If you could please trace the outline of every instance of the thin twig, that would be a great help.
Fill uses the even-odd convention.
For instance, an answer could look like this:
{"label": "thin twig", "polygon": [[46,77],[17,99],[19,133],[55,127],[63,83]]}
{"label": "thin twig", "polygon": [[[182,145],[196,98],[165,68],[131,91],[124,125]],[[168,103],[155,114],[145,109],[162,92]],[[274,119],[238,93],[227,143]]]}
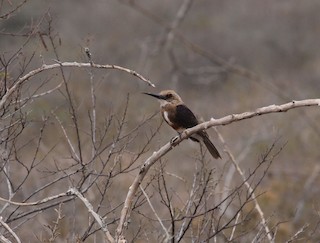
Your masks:
{"label": "thin twig", "polygon": [[249,194],[250,194],[253,201],[256,209],[260,216],[262,226],[263,226],[267,235],[269,242],[274,242],[274,238],[267,224],[267,222],[264,216],[264,214],[259,204],[253,189],[250,184],[246,179],[246,177],[243,172],[228,146],[227,145],[223,137],[218,131],[215,127],[214,129],[215,131],[218,135],[219,139],[223,145],[224,146],[224,150],[227,154],[231,161],[234,166],[244,182],[244,183],[248,190]]}
{"label": "thin twig", "polygon": [[85,52],[89,62],[91,65],[90,69],[88,71],[89,76],[90,80],[91,101],[92,109],[91,129],[92,145],[92,151],[91,158],[92,160],[95,156],[96,152],[96,134],[97,130],[96,123],[97,118],[96,117],[96,99],[95,92],[94,75],[92,69],[93,62],[92,61],[92,55],[89,49],[90,48],[85,48]]}
{"label": "thin twig", "polygon": [[174,143],[169,142],[163,146],[157,151],[152,154],[144,163],[141,167],[138,174],[129,188],[121,213],[119,223],[116,232],[116,240],[124,238],[124,229],[126,226],[129,218],[134,197],[140,185],[151,166],[162,157],[170,151],[177,145],[186,139],[190,137],[193,133],[210,128],[211,127],[221,125],[226,125],[235,122],[270,113],[285,112],[291,109],[308,106],[320,106],[320,99],[305,99],[307,100],[294,101],[280,105],[272,105],[264,107],[259,108],[254,111],[237,114],[230,115],[217,119],[212,118],[208,121],[200,124],[194,127],[187,129],[174,139]]}
{"label": "thin twig", "polygon": [[48,197],[47,197],[43,199],[33,202],[23,203],[13,201],[0,197],[0,201],[8,203],[12,205],[21,206],[39,206],[39,205],[56,199],[62,197],[68,196],[68,193],[61,193],[56,195]]}
{"label": "thin twig", "polygon": [[105,234],[107,241],[108,239],[111,243],[115,242],[109,231],[106,223],[105,223],[103,218],[93,210],[93,207],[87,199],[75,188],[70,188],[68,192],[77,196],[84,204],[95,219],[98,224],[101,228]]}
{"label": "thin twig", "polygon": [[3,220],[1,215],[0,218],[0,224],[13,236],[18,243],[22,243],[21,242],[19,238],[14,231],[10,228],[8,224],[6,224]]}
{"label": "thin twig", "polygon": [[320,171],[320,165],[318,164],[316,164],[312,170],[311,176],[310,173],[305,183],[303,192],[301,198],[298,202],[297,204],[296,211],[293,222],[296,223],[300,219],[302,211],[304,207],[305,203],[308,198],[309,194],[312,193],[310,189],[316,180],[319,175]]}
{"label": "thin twig", "polygon": [[61,128],[66,139],[71,150],[74,157],[76,158],[77,162],[82,162],[79,156],[76,152],[74,147],[65,129],[61,121],[57,115],[56,115],[52,112],[55,118],[58,122]]}
{"label": "thin twig", "polygon": [[[9,175],[10,171],[10,164],[12,163],[7,163],[8,159],[8,155],[7,152],[3,151],[2,152],[2,157],[1,155],[3,161],[6,161],[5,166],[4,165],[3,169],[6,175]],[[7,184],[8,190],[8,198],[11,199],[14,197],[15,193],[13,191],[12,184],[10,180],[9,176],[4,177],[6,178],[5,180]],[[0,213],[1,215],[9,205],[9,203],[7,201],[4,206],[1,208]]]}
{"label": "thin twig", "polygon": [[0,233],[0,241],[6,243],[13,243],[11,241],[6,238]]}
{"label": "thin twig", "polygon": [[[197,172],[195,172],[194,175],[193,180],[192,187],[189,194],[189,198],[187,202],[187,204],[185,210],[185,215],[188,215],[191,210],[191,208],[193,204],[194,200],[196,196],[196,192],[197,192],[199,188],[199,184],[195,183],[197,182]],[[182,239],[183,234],[185,230],[188,218],[186,218],[188,217],[184,218],[183,222],[181,225],[178,236],[176,238],[178,242]],[[176,216],[179,217],[179,215]]]}
{"label": "thin twig", "polygon": [[168,29],[166,29],[165,37],[161,44],[161,46],[165,46],[168,50],[171,46],[172,40],[174,39],[175,31],[179,25],[185,17],[193,2],[193,0],[185,0],[181,5],[176,15],[176,16],[170,25]]}
{"label": "thin twig", "polygon": [[24,0],[22,1],[14,8],[8,12],[0,16],[0,19],[8,19],[10,16],[11,15],[15,12],[19,10],[19,8],[21,8],[27,1],[28,0]]}
{"label": "thin twig", "polygon": [[37,94],[31,96],[20,100],[15,103],[19,103],[17,102],[22,103],[28,100],[33,99],[39,98],[47,95],[57,90],[62,86],[63,82],[62,82],[55,87],[51,89],[41,93]]}
{"label": "thin twig", "polygon": [[304,232],[307,227],[309,227],[309,224],[306,224],[302,226],[290,239],[286,241],[286,243],[290,243],[296,240],[297,238],[298,240],[299,235]]}
{"label": "thin twig", "polygon": [[164,226],[162,221],[156,212],[151,202],[149,197],[141,185],[140,184],[140,189],[144,195],[147,200],[148,203],[150,207],[160,224],[164,231],[166,235],[166,237],[165,242],[169,241],[172,237],[169,233],[165,226]]}
{"label": "thin twig", "polygon": [[234,225],[232,229],[231,235],[230,235],[229,239],[230,243],[232,240],[237,226],[239,218],[240,218],[241,212],[238,212],[237,216],[236,217]]}
{"label": "thin twig", "polygon": [[57,217],[55,221],[53,221],[53,226],[47,226],[51,232],[51,236],[48,241],[51,242],[55,242],[56,238],[60,235],[59,229],[59,225],[60,221],[64,218],[64,215],[62,215],[62,203],[60,203],[58,209],[55,209],[56,213],[57,213]]}

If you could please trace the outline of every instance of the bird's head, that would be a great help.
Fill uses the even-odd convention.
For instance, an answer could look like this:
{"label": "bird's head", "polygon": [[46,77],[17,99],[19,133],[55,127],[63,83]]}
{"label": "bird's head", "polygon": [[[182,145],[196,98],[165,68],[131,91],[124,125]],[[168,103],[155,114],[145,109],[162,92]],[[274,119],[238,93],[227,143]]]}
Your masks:
{"label": "bird's head", "polygon": [[163,90],[165,91],[161,91],[159,94],[145,93],[143,94],[149,95],[158,99],[161,105],[162,106],[163,106],[169,103],[175,105],[182,103],[183,103],[182,99],[180,97],[175,91],[171,90]]}

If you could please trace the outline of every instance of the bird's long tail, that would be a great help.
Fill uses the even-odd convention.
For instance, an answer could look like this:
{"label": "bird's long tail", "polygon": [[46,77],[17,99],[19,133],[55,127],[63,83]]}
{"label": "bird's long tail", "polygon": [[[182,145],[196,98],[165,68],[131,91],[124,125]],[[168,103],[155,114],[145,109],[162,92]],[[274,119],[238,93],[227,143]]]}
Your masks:
{"label": "bird's long tail", "polygon": [[204,135],[201,135],[203,141],[208,150],[213,157],[217,159],[217,158],[221,158],[221,157],[218,151],[214,145],[213,145],[208,136]]}

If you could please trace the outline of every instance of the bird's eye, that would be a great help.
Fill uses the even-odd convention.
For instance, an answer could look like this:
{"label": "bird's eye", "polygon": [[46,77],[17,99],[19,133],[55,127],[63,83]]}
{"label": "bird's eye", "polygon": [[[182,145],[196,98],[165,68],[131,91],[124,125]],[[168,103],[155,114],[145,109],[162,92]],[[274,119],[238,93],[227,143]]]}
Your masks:
{"label": "bird's eye", "polygon": [[167,99],[172,98],[172,94],[167,94],[166,97]]}

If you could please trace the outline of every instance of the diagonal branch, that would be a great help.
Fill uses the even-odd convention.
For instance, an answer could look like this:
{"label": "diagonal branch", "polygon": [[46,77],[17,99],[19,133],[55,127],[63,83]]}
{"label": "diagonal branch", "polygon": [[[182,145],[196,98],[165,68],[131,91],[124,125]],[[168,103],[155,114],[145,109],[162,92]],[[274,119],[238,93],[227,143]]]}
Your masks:
{"label": "diagonal branch", "polygon": [[161,46],[164,46],[168,48],[166,49],[170,49],[173,38],[174,40],[175,31],[179,25],[183,20],[185,18],[186,14],[190,8],[193,2],[193,0],[185,0],[181,5],[173,21],[170,25],[166,30],[165,36],[163,40],[162,41]]}
{"label": "diagonal branch", "polygon": [[166,235],[166,237],[164,241],[164,242],[168,242],[172,237],[172,235],[171,237],[168,231],[164,225],[162,221],[158,215],[156,211],[151,202],[149,197],[141,185],[140,188],[140,189],[144,195],[147,200],[148,203],[151,209],[155,215],[160,224]]}
{"label": "diagonal branch", "polygon": [[[223,144],[224,150],[227,154],[233,165],[236,169],[238,173],[241,177],[243,181],[245,186],[246,186],[257,211],[259,215],[261,220],[261,224],[265,231],[269,242],[274,242],[274,237],[267,223],[267,221],[264,216],[264,212],[262,210],[255,194],[254,189],[246,179],[246,177],[244,173],[240,167],[234,156],[231,152],[225,141],[223,137],[218,131],[216,128],[214,128],[222,144]],[[234,226],[232,235],[233,235],[235,228]],[[238,219],[238,214],[237,217]]]}
{"label": "diagonal branch", "polygon": [[[0,223],[6,230],[10,232],[11,235],[13,236],[17,243],[21,243],[21,241],[14,231],[10,228],[8,224],[6,224],[3,220],[1,215],[0,218]],[[3,238],[4,242],[7,242],[4,240]],[[10,242],[9,240],[8,242]]]}
{"label": "diagonal branch", "polygon": [[105,234],[106,240],[112,243],[114,242],[114,240],[109,231],[107,225],[102,217],[94,211],[93,207],[90,203],[78,190],[74,188],[70,188],[68,192],[75,195],[84,203],[88,210],[90,212]]}
{"label": "diagonal branch", "polygon": [[211,127],[221,125],[226,125],[235,122],[254,117],[271,113],[284,112],[295,108],[309,106],[320,106],[320,99],[305,99],[307,100],[294,101],[280,105],[272,105],[264,107],[259,108],[254,111],[235,114],[229,115],[216,120],[212,118],[208,121],[186,130],[174,139],[174,143],[168,143],[163,146],[157,151],[154,152],[144,163],[140,168],[138,175],[135,178],[131,186],[130,186],[122,209],[118,226],[116,230],[116,241],[124,238],[124,230],[130,217],[131,209],[134,197],[140,185],[151,166],[158,160],[170,151],[177,145],[186,139],[190,137],[193,133],[210,128]]}

